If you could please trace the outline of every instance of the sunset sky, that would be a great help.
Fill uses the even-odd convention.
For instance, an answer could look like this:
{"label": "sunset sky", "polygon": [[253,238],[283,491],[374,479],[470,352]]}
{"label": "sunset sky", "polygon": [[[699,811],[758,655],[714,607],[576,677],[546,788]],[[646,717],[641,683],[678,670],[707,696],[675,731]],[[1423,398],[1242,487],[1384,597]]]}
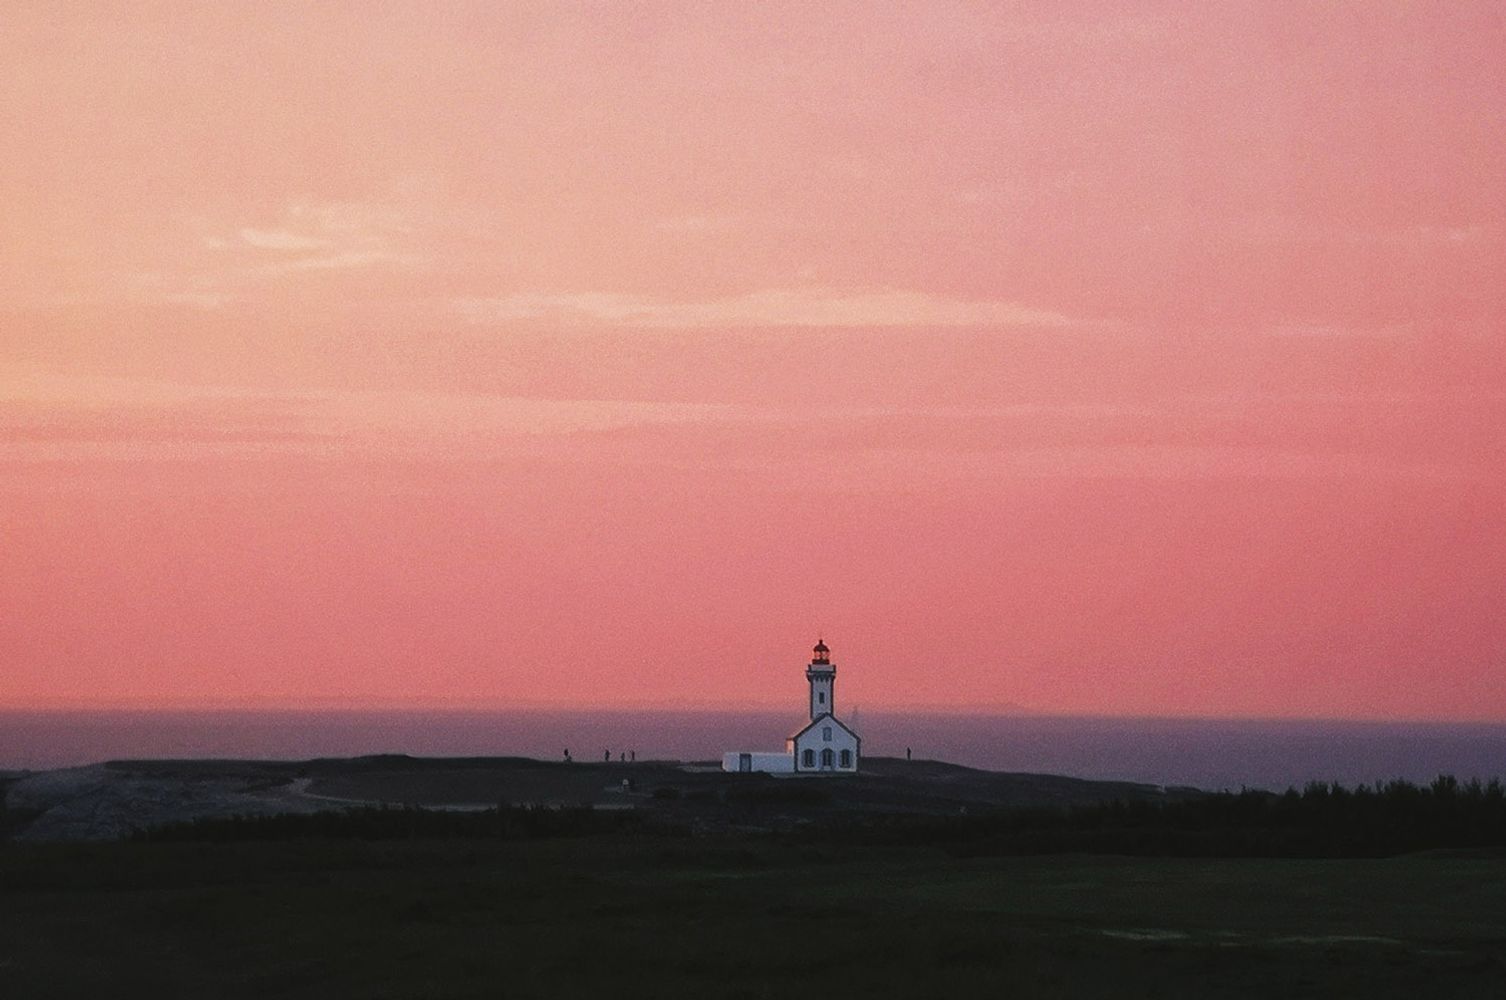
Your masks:
{"label": "sunset sky", "polygon": [[839,668],[839,705],[1120,714],[1506,720],[1506,15],[1499,2],[941,4],[10,3],[0,15],[0,706],[804,706],[802,664],[823,631]]}

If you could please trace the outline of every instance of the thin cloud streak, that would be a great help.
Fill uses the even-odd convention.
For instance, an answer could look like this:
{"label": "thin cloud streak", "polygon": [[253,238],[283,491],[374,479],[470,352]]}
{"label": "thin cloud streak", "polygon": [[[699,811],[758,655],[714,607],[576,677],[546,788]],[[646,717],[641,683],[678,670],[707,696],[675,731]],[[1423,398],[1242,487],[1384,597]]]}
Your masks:
{"label": "thin cloud streak", "polygon": [[[1113,480],[1367,480],[1462,482],[1492,478],[1491,468],[1468,455],[1385,454],[1351,438],[1322,448],[1275,430],[1263,441],[1244,440],[1271,417],[1260,407],[1240,417],[1218,398],[1190,398],[1153,407],[1102,404],[1025,402],[995,407],[816,406],[798,415],[780,407],[634,400],[552,399],[392,390],[280,392],[34,371],[0,381],[0,463],[86,463],[195,460],[214,461],[282,456],[331,461],[386,459],[467,463],[540,459],[580,461],[606,467],[659,467],[759,473],[773,482],[797,481],[815,457],[835,482],[859,489],[910,489],[925,483],[1048,479]],[[1188,414],[1217,412],[1229,418],[1228,443],[1184,444],[1173,431]],[[1125,425],[1161,440],[1100,445],[1084,443]]]}
{"label": "thin cloud streak", "polygon": [[675,302],[644,296],[606,293],[522,294],[492,298],[460,298],[452,303],[457,314],[475,324],[544,319],[567,321],[573,320],[633,327],[668,328],[755,327],[840,327],[945,326],[968,327],[1009,326],[1060,327],[1073,322],[1061,313],[1002,301],[953,299],[918,291],[887,289],[844,290],[825,288],[770,289],[739,296],[688,302]]}
{"label": "thin cloud streak", "polygon": [[268,393],[233,387],[100,377],[76,377],[32,370],[0,379],[0,461],[105,461],[231,457],[253,454],[436,456],[489,459],[510,453],[506,441],[613,432],[652,425],[691,424],[754,416],[731,406],[623,400],[557,400],[402,391]]}
{"label": "thin cloud streak", "polygon": [[279,251],[298,251],[318,249],[328,245],[328,241],[302,235],[284,230],[272,231],[244,228],[238,232],[243,241],[254,248]]}

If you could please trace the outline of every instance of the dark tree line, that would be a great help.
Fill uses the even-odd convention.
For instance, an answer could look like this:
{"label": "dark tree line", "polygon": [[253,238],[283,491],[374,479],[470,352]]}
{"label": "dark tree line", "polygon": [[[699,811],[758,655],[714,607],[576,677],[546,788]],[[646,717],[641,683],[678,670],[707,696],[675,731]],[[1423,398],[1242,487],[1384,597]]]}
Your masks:
{"label": "dark tree line", "polygon": [[1202,795],[1166,801],[1119,801],[1062,809],[1035,809],[928,818],[896,817],[854,825],[841,820],[809,835],[822,839],[837,835],[871,843],[935,844],[961,855],[1077,853],[1182,856],[1378,857],[1434,849],[1485,849],[1506,851],[1506,790],[1498,780],[1461,782],[1443,775],[1427,786],[1397,781],[1348,789],[1336,784],[1316,783],[1280,794],[1252,790]]}
{"label": "dark tree line", "polygon": [[[1151,800],[1115,801],[1089,806],[980,811],[945,816],[821,811],[820,817],[769,836],[784,842],[819,843],[837,849],[846,845],[930,845],[961,856],[1083,853],[1157,856],[1376,857],[1434,849],[1481,849],[1506,853],[1506,790],[1500,782],[1461,782],[1444,775],[1426,786],[1400,781],[1350,788],[1319,782],[1281,794],[1250,790]],[[233,841],[449,839],[515,840],[624,834],[685,837],[691,815],[661,815],[659,810],[603,810],[506,805],[466,812],[404,807],[357,807],[318,813],[206,818],[136,832],[137,841]],[[779,810],[795,803],[762,803],[762,808]]]}

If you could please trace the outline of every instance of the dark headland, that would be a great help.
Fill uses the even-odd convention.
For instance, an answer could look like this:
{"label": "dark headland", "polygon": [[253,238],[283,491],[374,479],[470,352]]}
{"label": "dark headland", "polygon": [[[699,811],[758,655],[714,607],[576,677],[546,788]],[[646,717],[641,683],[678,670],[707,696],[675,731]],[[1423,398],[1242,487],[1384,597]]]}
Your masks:
{"label": "dark headland", "polygon": [[1052,775],[990,772],[936,761],[866,757],[859,775],[800,777],[725,773],[712,762],[554,762],[515,757],[439,758],[382,755],[355,758],[297,761],[131,760],[3,777],[5,829],[12,838],[29,841],[108,840],[192,820],[341,810],[359,806],[416,807],[434,810],[475,810],[500,807],[617,810],[629,809],[701,832],[741,829],[781,830],[810,822],[879,815],[950,816],[998,810],[1081,806],[1112,801],[1155,801],[1198,793],[1123,782],[1095,781]]}

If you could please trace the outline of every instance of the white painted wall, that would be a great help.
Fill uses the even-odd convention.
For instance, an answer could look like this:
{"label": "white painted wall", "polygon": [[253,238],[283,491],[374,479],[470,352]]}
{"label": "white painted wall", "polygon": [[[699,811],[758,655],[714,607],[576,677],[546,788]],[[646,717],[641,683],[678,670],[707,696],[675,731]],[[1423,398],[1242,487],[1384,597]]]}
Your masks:
{"label": "white painted wall", "polygon": [[[823,719],[816,722],[810,729],[791,741],[793,745],[792,763],[798,772],[823,771],[849,773],[858,769],[859,761],[859,740],[832,719]],[[822,752],[827,749],[832,750],[833,764],[829,769],[822,766]],[[843,749],[851,751],[851,766],[846,768],[841,767],[841,753]],[[803,754],[808,749],[814,753],[814,766],[807,768],[803,762]],[[832,735],[829,741],[824,738],[828,726]]]}
{"label": "white painted wall", "polygon": [[[756,772],[773,773],[790,773],[795,770],[793,757],[789,753],[769,752],[749,752],[751,770]],[[729,772],[737,772],[741,770],[740,762],[741,752],[728,752],[723,755],[722,770]]]}

